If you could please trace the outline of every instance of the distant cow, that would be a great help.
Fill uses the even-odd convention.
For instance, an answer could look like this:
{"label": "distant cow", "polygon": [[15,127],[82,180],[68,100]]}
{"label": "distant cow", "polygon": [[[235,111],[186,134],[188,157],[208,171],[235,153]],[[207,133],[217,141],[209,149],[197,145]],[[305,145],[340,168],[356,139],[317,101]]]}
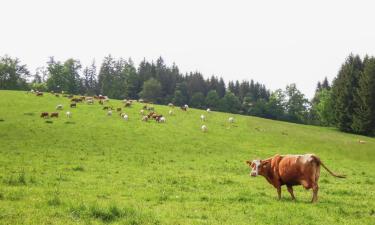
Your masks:
{"label": "distant cow", "polygon": [[43,96],[43,92],[36,92],[36,96]]}
{"label": "distant cow", "polygon": [[205,121],[206,119],[206,117],[202,114],[200,117],[201,121]]}
{"label": "distant cow", "polygon": [[208,113],[212,112],[211,111],[210,107],[209,109],[208,107],[206,111],[208,112],[206,113]]}
{"label": "distant cow", "polygon": [[234,118],[233,117],[229,117],[228,122],[230,123],[234,123]]}
{"label": "distant cow", "polygon": [[70,106],[72,108],[76,108],[77,104],[75,103],[71,103]]}
{"label": "distant cow", "polygon": [[181,106],[180,109],[184,111],[187,111],[187,108],[185,106]]}
{"label": "distant cow", "polygon": [[63,105],[61,104],[60,104],[56,106],[56,110],[62,110],[63,109]]}
{"label": "distant cow", "polygon": [[208,129],[206,125],[202,125],[201,128],[202,132],[207,132],[208,130]]}
{"label": "distant cow", "polygon": [[146,110],[150,111],[154,111],[154,107],[152,106],[146,108],[148,109]]}
{"label": "distant cow", "polygon": [[107,115],[110,116],[112,116],[112,111],[110,109],[108,112],[107,110]]}
{"label": "distant cow", "polygon": [[132,103],[129,101],[127,101],[124,106],[125,107],[131,107]]}
{"label": "distant cow", "polygon": [[121,112],[122,110],[122,108],[117,108],[116,110],[117,112]]}
{"label": "distant cow", "polygon": [[160,117],[159,117],[155,120],[160,123],[165,123],[166,122],[166,118],[162,116]]}
{"label": "distant cow", "polygon": [[51,118],[55,117],[58,118],[58,114],[59,116],[58,112],[52,112],[50,115]]}
{"label": "distant cow", "polygon": [[145,115],[145,111],[143,109],[141,110],[140,111],[140,115]]}
{"label": "distant cow", "polygon": [[108,110],[109,108],[109,106],[105,106],[104,105],[103,110]]}
{"label": "distant cow", "polygon": [[169,103],[168,105],[169,107],[173,107],[175,106],[171,103]]}
{"label": "distant cow", "polygon": [[88,99],[86,100],[87,104],[91,104],[90,105],[94,104],[94,100],[92,99]]}
{"label": "distant cow", "polygon": [[71,118],[72,115],[71,112],[67,111],[66,114],[67,118]]}
{"label": "distant cow", "polygon": [[274,186],[277,190],[279,200],[281,197],[281,186],[286,185],[289,193],[294,201],[295,199],[292,186],[301,185],[306,189],[313,189],[313,193],[312,202],[317,202],[318,186],[318,181],[320,174],[320,165],[329,172],[332,176],[340,178],[345,178],[345,176],[336,174],[329,170],[318,157],[312,154],[307,154],[303,155],[276,155],[270,158],[262,160],[245,161],[252,168],[250,175],[254,177],[258,175],[264,176],[268,182]]}
{"label": "distant cow", "polygon": [[42,112],[40,116],[42,118],[48,118],[49,117],[49,113],[47,112]]}
{"label": "distant cow", "polygon": [[142,119],[142,121],[147,122],[149,118],[148,116],[143,116]]}
{"label": "distant cow", "polygon": [[60,95],[59,94],[55,94],[55,97],[60,97]]}
{"label": "distant cow", "polygon": [[123,117],[124,120],[127,121],[128,121],[129,117],[126,113]]}

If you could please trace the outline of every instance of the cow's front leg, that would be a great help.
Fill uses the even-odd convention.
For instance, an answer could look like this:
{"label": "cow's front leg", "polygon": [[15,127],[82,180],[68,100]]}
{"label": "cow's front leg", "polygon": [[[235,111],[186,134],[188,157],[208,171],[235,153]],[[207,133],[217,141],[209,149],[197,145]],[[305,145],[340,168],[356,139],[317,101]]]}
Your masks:
{"label": "cow's front leg", "polygon": [[281,200],[281,186],[278,186],[277,189],[278,196],[278,200]]}
{"label": "cow's front leg", "polygon": [[288,192],[291,194],[292,200],[296,200],[293,192],[293,187],[288,185],[287,188]]}

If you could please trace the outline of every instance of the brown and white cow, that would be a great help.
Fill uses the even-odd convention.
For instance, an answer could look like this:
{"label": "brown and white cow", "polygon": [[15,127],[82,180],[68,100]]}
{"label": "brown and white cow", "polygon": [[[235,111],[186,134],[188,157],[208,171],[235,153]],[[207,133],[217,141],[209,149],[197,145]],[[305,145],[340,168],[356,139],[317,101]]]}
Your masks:
{"label": "brown and white cow", "polygon": [[318,157],[312,154],[306,154],[304,155],[276,155],[270,158],[262,160],[245,161],[252,168],[250,175],[253,177],[260,175],[266,178],[267,181],[277,189],[278,199],[281,199],[281,186],[286,184],[288,192],[291,194],[292,199],[295,200],[293,192],[293,186],[298,185],[302,185],[306,189],[313,189],[313,195],[312,202],[317,202],[318,186],[318,181],[320,174],[320,165],[329,172],[332,176],[340,178],[345,178],[345,176],[336,174],[329,170]]}

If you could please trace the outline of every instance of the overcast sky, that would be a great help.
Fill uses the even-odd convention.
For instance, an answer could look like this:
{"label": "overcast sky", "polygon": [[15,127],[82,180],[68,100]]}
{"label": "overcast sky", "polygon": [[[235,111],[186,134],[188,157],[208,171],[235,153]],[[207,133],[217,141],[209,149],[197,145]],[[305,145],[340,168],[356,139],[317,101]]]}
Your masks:
{"label": "overcast sky", "polygon": [[213,75],[223,76],[226,81],[233,80],[253,79],[265,84],[269,89],[283,88],[290,83],[296,83],[298,88],[308,96],[312,98],[317,81],[327,76],[331,81],[336,75],[339,67],[350,53],[375,55],[375,5],[374,1],[316,0],[307,2],[302,0],[248,1],[230,0],[226,1],[162,0],[138,1],[112,0],[95,1],[83,0],[0,0],[0,55],[8,54],[13,57],[17,57],[34,72],[36,67],[44,66],[49,56],[54,56],[58,60],[64,60],[70,57],[78,59],[85,65],[89,64],[94,58],[99,65],[104,56],[111,54],[115,57],[132,57],[137,64],[144,58],[154,60],[161,55],[169,65],[174,62],[179,66],[181,72],[200,71],[207,77]]}

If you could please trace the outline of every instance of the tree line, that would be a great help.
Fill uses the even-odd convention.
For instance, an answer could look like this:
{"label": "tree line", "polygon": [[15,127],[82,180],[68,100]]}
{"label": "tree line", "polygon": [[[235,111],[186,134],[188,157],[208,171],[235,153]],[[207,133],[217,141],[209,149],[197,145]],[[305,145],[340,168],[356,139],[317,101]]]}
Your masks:
{"label": "tree line", "polygon": [[192,107],[204,109],[208,108],[219,111],[235,113],[291,122],[324,126],[334,126],[343,131],[369,135],[374,135],[375,129],[375,58],[366,56],[363,60],[358,56],[350,55],[340,69],[332,84],[325,78],[322,82],[318,82],[314,98],[310,102],[295,84],[288,85],[284,88],[271,91],[263,84],[253,81],[230,81],[227,85],[221,77],[213,76],[206,78],[198,71],[182,74],[175,64],[168,66],[161,57],[155,61],[142,60],[137,67],[130,57],[126,60],[122,58],[116,59],[109,55],[103,59],[98,70],[94,61],[90,66],[83,67],[79,60],[69,59],[64,62],[58,61],[51,57],[44,67],[37,68],[33,74],[16,58],[6,56],[0,57],[0,89],[26,90],[31,88],[36,90],[59,92],[63,91],[74,94],[89,95],[97,95],[101,94],[116,99],[141,99],[159,104],[167,104],[171,102],[179,106],[186,104]]}

